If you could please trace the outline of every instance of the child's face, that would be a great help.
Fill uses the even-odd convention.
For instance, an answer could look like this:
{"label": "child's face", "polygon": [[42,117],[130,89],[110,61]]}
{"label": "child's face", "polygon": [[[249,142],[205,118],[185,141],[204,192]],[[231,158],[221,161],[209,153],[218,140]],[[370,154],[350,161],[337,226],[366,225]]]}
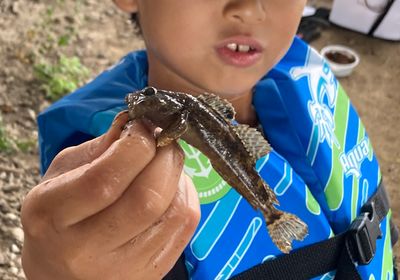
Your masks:
{"label": "child's face", "polygon": [[[129,0],[114,0],[119,6],[130,12],[138,11],[143,35],[148,53],[150,69],[149,74],[149,84],[172,90],[183,90],[194,93],[206,91],[218,93],[226,98],[230,99],[249,92],[261,77],[278,62],[290,46],[296,31],[306,0]],[[242,52],[233,51],[236,47]]]}

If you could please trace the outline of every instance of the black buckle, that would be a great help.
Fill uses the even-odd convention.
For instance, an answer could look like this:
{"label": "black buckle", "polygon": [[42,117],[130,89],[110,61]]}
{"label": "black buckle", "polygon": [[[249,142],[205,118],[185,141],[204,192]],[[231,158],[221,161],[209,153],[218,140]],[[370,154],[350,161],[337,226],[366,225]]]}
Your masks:
{"label": "black buckle", "polygon": [[382,233],[380,227],[380,222],[376,216],[375,205],[373,201],[369,204],[363,206],[363,211],[352,223],[349,231],[349,235],[353,242],[352,242],[357,252],[358,258],[356,259],[359,264],[365,265],[370,263],[374,256],[376,251],[376,240],[382,238]]}

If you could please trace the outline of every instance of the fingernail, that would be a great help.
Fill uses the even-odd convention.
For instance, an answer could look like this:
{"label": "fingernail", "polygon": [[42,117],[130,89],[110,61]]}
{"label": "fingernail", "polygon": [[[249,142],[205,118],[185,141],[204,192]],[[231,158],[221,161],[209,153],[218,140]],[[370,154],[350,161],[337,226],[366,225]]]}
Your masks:
{"label": "fingernail", "polygon": [[128,116],[127,111],[122,111],[115,116],[113,121],[109,128],[102,139],[102,141],[109,143],[113,142],[121,137],[121,132],[123,131],[124,125],[127,121],[128,120]]}
{"label": "fingernail", "polygon": [[119,126],[120,130],[122,131],[124,127],[125,126],[121,125],[122,119],[127,118],[128,118],[128,111],[124,110],[126,111],[123,111],[117,114],[114,119],[111,126],[113,127],[114,126]]}

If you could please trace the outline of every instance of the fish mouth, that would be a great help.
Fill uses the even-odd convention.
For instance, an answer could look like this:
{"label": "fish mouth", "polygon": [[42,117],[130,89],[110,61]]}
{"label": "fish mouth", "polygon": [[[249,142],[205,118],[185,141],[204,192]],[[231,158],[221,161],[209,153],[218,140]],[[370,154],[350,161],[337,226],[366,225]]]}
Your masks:
{"label": "fish mouth", "polygon": [[130,95],[127,100],[127,103],[132,107],[136,106],[145,101],[145,96],[144,96],[140,93],[135,93]]}

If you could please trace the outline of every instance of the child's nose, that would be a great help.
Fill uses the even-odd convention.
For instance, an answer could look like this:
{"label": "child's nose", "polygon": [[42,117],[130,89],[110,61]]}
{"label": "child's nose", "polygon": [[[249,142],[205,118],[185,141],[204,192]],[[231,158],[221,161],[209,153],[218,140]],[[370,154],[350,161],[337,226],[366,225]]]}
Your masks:
{"label": "child's nose", "polygon": [[224,9],[224,16],[230,20],[237,21],[242,23],[253,24],[260,23],[266,19],[266,12],[265,12],[263,0],[229,0],[226,5]]}

